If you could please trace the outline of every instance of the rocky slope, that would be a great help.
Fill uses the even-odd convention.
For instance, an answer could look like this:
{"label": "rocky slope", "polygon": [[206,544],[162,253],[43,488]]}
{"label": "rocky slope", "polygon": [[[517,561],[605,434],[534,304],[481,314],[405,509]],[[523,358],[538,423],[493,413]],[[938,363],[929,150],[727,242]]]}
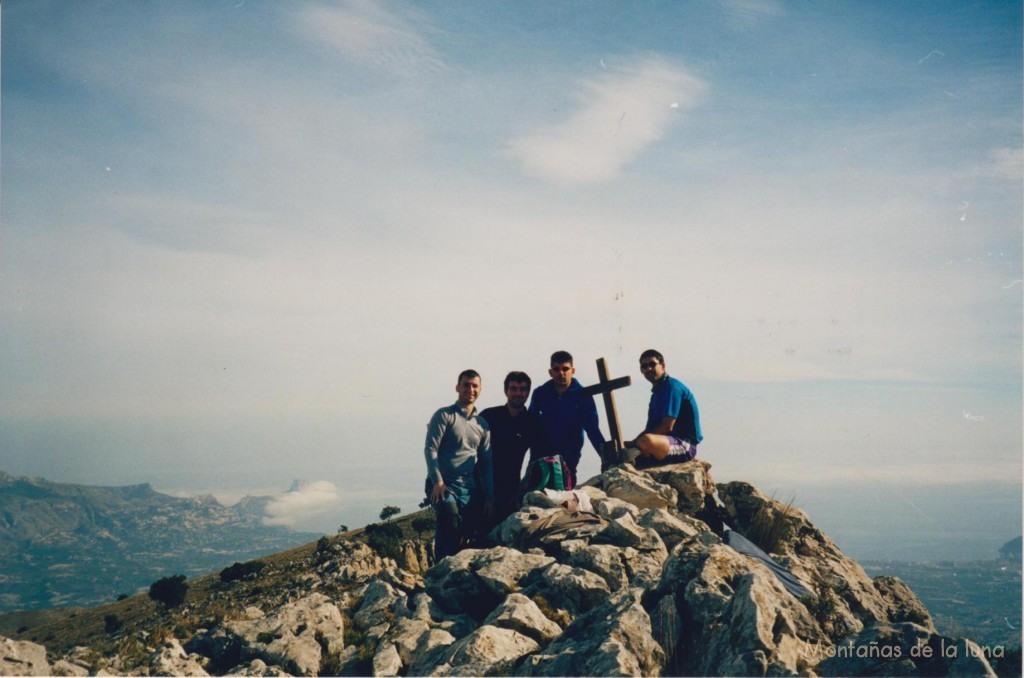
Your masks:
{"label": "rocky slope", "polygon": [[271,497],[247,497],[234,506],[223,506],[212,497],[182,498],[159,493],[147,484],[122,487],[102,487],[57,483],[37,478],[14,477],[0,472],[0,611],[94,604],[143,588],[159,577],[177,573],[196,576],[231,563],[295,546],[317,536],[262,524],[263,510]]}
{"label": "rocky slope", "polygon": [[[498,526],[490,548],[470,549],[432,565],[425,545],[431,536],[423,514],[267,559],[243,577],[207,577],[191,582],[185,604],[170,611],[141,596],[87,612],[81,616],[27,627],[0,648],[0,671],[36,675],[559,675],[993,675],[983,650],[968,640],[940,636],[918,598],[897,578],[870,578],[800,511],[778,503],[743,482],[717,485],[725,513],[709,510],[705,495],[715,489],[705,461],[641,471],[620,465],[582,487],[595,512],[571,514],[540,492],[528,495],[525,507]],[[764,547],[815,594],[797,600],[766,565],[723,544],[720,518]]]}

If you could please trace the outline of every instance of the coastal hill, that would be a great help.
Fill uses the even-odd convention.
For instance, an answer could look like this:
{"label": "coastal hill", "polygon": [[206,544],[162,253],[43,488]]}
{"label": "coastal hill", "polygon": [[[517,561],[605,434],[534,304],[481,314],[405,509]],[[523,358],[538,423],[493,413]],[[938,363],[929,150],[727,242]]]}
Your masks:
{"label": "coastal hill", "polygon": [[270,497],[246,497],[233,506],[222,506],[214,497],[182,498],[159,493],[148,484],[119,487],[99,487],[51,482],[40,478],[16,477],[0,472],[0,611],[27,610],[74,605],[93,605],[115,599],[119,594],[134,593],[164,575],[180,573],[196,577],[234,562],[284,550],[314,539],[320,535],[295,532],[283,527],[261,524]]}
{"label": "coastal hill", "polygon": [[[742,481],[714,485],[706,461],[642,470],[618,465],[584,484],[575,497],[594,511],[572,512],[546,493],[527,494],[525,506],[496,528],[493,545],[465,550],[435,564],[428,555],[433,523],[428,510],[234,566],[169,588],[174,595],[141,595],[89,609],[54,611],[42,618],[0,615],[0,671],[29,675],[596,675],[994,675],[993,666],[1015,661],[1005,650],[938,633],[927,609],[901,580],[885,576],[871,578],[801,511],[766,496]],[[765,562],[751,542],[772,555]],[[723,506],[707,501],[716,489]]]}

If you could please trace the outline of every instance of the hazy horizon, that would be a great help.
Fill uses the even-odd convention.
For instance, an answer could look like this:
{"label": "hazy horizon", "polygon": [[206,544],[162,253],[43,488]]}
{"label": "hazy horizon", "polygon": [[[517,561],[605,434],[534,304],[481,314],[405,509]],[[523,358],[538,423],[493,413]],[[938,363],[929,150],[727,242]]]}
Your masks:
{"label": "hazy horizon", "polygon": [[[1022,528],[1022,381],[1022,4],[799,2],[760,0],[624,3],[237,2],[7,1],[1,6],[0,155],[0,470],[82,484],[151,483],[162,492],[232,496],[271,490],[281,494],[272,520],[301,527],[372,520],[386,503],[414,509],[422,494],[424,430],[432,411],[455,400],[455,375],[469,366],[483,373],[482,407],[502,403],[501,381],[509,370],[526,370],[539,386],[555,349],[573,352],[581,382],[594,383],[599,356],[635,383],[615,396],[627,437],[643,428],[648,394],[636,362],[652,346],[697,397],[705,438],[700,450],[716,481],[745,480],[785,500],[794,493],[862,550],[910,547],[914,532],[936,532],[920,514],[960,526],[944,542],[957,551],[985,548],[981,533]],[[580,476],[597,473],[597,455],[586,447]],[[878,531],[877,546],[857,532],[860,517]],[[309,481],[302,493],[285,493],[294,478]]]}

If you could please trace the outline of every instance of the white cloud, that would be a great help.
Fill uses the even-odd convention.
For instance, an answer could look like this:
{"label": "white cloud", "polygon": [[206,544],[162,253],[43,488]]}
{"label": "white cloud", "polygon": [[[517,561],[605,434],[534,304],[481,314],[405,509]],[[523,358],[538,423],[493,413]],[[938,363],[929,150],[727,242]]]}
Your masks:
{"label": "white cloud", "polygon": [[279,525],[294,528],[300,525],[312,522],[337,509],[340,499],[337,488],[334,484],[328,481],[296,481],[288,492],[278,495],[267,506],[264,521],[265,525]]}
{"label": "white cloud", "polygon": [[992,176],[1019,181],[1024,173],[1024,149],[1018,148],[996,148],[989,152],[990,165],[989,170]]}
{"label": "white cloud", "polygon": [[595,80],[589,79],[579,82],[577,96],[579,108],[562,122],[513,140],[509,144],[509,152],[521,161],[525,173],[557,183],[570,184],[606,181],[616,177],[623,166],[636,158],[652,143],[662,138],[671,124],[677,120],[680,113],[699,105],[706,87],[704,82],[684,69],[653,56],[610,72]]}
{"label": "white cloud", "polygon": [[415,77],[425,73],[442,71],[445,67],[443,61],[432,46],[422,34],[423,26],[414,26],[409,19],[388,11],[382,5],[364,0],[354,0],[340,4],[312,6],[299,13],[298,27],[301,33],[330,47],[346,58],[365,67],[387,72],[396,76]]}

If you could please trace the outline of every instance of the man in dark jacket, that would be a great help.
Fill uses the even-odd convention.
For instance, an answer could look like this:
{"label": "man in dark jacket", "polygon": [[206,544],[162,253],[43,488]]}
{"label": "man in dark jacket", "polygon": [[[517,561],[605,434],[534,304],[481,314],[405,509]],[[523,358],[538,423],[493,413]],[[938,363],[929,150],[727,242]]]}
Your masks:
{"label": "man in dark jacket", "polygon": [[524,372],[514,371],[505,376],[504,389],[507,400],[506,404],[485,409],[479,414],[488,424],[490,430],[495,501],[494,524],[501,521],[517,508],[513,504],[521,479],[523,464],[527,451],[531,449],[531,461],[541,444],[540,422],[536,416],[525,408],[532,384],[530,377]]}
{"label": "man in dark jacket", "polygon": [[605,439],[599,427],[597,410],[593,397],[580,394],[584,387],[574,378],[575,371],[572,355],[565,351],[557,351],[551,355],[549,374],[552,378],[535,390],[528,410],[539,418],[543,434],[541,455],[531,451],[531,456],[561,455],[570,469],[574,488],[577,483],[577,469],[581,456],[585,433],[600,458]]}

